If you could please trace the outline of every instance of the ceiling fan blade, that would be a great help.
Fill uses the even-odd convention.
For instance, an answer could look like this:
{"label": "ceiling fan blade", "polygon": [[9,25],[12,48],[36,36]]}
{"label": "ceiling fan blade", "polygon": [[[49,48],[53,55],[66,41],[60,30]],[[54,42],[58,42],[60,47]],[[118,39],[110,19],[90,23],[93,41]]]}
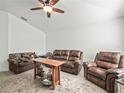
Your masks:
{"label": "ceiling fan blade", "polygon": [[50,18],[51,16],[51,15],[48,11],[47,13],[47,17]]}
{"label": "ceiling fan blade", "polygon": [[56,8],[53,8],[53,11],[56,12],[60,13],[64,13],[64,11],[60,9]]}
{"label": "ceiling fan blade", "polygon": [[39,10],[44,8],[42,7],[38,7],[34,8],[29,9],[31,10]]}
{"label": "ceiling fan blade", "polygon": [[45,2],[42,0],[38,0],[41,4],[45,5]]}
{"label": "ceiling fan blade", "polygon": [[49,3],[52,5],[55,5],[59,0],[53,0]]}

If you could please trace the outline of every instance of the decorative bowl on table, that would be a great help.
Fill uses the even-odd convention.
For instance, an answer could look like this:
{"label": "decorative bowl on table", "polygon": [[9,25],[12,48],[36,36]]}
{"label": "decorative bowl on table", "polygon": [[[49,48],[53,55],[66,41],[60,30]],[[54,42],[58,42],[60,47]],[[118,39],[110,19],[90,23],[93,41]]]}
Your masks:
{"label": "decorative bowl on table", "polygon": [[44,85],[48,86],[52,85],[52,81],[51,81],[47,79],[43,79],[45,80],[41,80],[41,83]]}

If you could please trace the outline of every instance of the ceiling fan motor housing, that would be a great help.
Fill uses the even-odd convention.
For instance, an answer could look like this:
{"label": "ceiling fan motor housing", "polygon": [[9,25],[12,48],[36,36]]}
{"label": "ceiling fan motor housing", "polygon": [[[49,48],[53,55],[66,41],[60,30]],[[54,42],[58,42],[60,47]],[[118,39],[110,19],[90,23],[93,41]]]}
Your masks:
{"label": "ceiling fan motor housing", "polygon": [[44,2],[47,4],[51,3],[50,2],[50,0],[45,0]]}

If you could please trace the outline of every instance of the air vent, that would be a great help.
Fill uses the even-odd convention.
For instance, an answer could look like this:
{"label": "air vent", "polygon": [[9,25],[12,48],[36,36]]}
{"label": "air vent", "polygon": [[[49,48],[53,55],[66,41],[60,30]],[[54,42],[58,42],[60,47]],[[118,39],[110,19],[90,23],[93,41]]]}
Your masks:
{"label": "air vent", "polygon": [[21,19],[27,22],[28,20],[24,17],[20,17]]}

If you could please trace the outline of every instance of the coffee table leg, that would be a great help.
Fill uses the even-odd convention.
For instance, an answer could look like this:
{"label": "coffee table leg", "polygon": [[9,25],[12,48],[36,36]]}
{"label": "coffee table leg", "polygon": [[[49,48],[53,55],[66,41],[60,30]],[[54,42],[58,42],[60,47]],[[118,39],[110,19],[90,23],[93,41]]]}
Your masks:
{"label": "coffee table leg", "polygon": [[58,70],[58,85],[60,85],[60,75],[61,67],[59,65]]}
{"label": "coffee table leg", "polygon": [[52,88],[54,91],[55,87],[55,67],[52,67]]}
{"label": "coffee table leg", "polygon": [[34,62],[34,79],[36,79],[36,62]]}

